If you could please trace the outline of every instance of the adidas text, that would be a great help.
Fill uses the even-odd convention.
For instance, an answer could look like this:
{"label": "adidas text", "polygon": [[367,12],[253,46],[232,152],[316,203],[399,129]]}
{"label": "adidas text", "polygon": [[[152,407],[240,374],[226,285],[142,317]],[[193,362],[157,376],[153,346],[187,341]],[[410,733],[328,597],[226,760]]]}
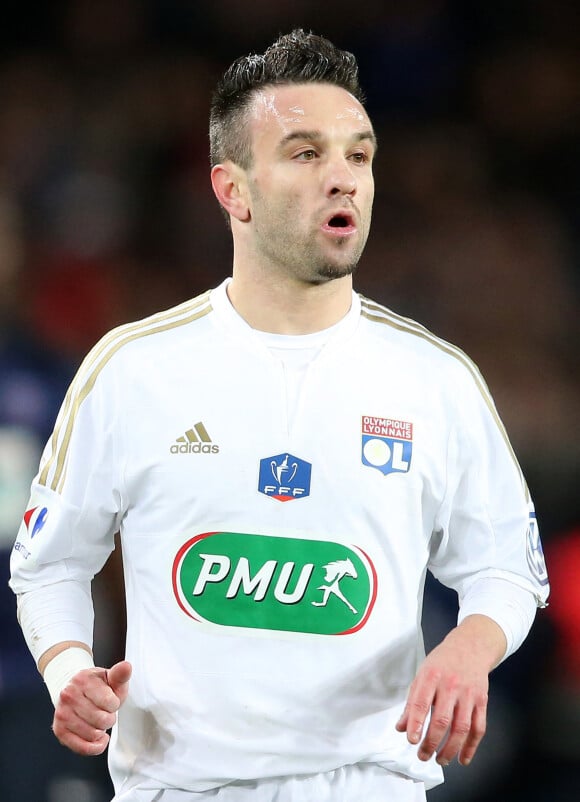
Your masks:
{"label": "adidas text", "polygon": [[207,454],[211,453],[214,454],[219,452],[219,446],[214,444],[204,443],[187,443],[179,444],[175,443],[170,448],[170,452],[173,454],[183,454],[202,453]]}

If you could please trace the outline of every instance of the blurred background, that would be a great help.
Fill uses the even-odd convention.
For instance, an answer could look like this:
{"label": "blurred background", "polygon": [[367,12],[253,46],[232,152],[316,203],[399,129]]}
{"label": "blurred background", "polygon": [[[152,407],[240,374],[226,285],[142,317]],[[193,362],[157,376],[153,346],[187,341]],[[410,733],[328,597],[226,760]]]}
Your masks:
{"label": "blurred background", "polygon": [[[376,167],[377,192],[373,230],[356,279],[357,289],[459,345],[477,362],[489,384],[535,498],[553,588],[550,606],[538,615],[533,632],[519,652],[492,674],[488,734],[471,768],[449,767],[445,785],[429,793],[429,802],[571,802],[580,787],[580,382],[578,353],[580,274],[580,5],[562,0],[384,1],[241,0],[59,0],[38,4],[7,0],[0,25],[0,801],[5,802],[106,802],[112,797],[104,759],[80,759],[59,746],[51,733],[52,706],[15,623],[15,601],[7,587],[9,553],[28,497],[29,484],[67,386],[83,355],[107,329],[186,299],[218,284],[231,271],[230,239],[209,184],[207,122],[211,90],[224,68],[241,53],[263,50],[278,34],[298,25],[322,33],[356,54],[380,146]],[[95,582],[97,661],[108,664],[122,655],[123,605],[118,560],[115,555]],[[455,600],[430,581],[425,603],[424,632],[430,645],[455,622]]]}

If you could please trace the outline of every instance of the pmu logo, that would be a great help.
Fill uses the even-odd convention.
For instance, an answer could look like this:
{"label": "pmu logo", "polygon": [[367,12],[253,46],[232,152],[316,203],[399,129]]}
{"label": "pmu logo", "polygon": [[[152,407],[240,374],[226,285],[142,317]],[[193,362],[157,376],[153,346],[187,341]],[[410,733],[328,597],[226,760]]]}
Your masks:
{"label": "pmu logo", "polygon": [[288,453],[283,453],[275,456],[265,458],[260,461],[258,491],[283,502],[306,497],[310,495],[311,469],[311,464]]}
{"label": "pmu logo", "polygon": [[26,528],[31,539],[35,537],[42,529],[47,521],[48,511],[46,507],[39,508],[38,506],[26,511],[23,517]]}
{"label": "pmu logo", "polygon": [[528,564],[532,573],[541,586],[547,585],[549,581],[548,577],[546,564],[541,541],[535,512],[531,511],[529,515],[529,522],[527,534],[527,558]]}
{"label": "pmu logo", "polygon": [[394,419],[362,416],[362,464],[378,469],[385,475],[392,473],[405,473],[409,471],[412,457],[413,423]]}
{"label": "pmu logo", "polygon": [[372,611],[377,593],[377,575],[373,563],[362,549],[334,542],[227,532],[214,532],[197,535],[182,546],[174,559],[172,575],[174,593],[181,610],[193,620],[224,626],[330,635],[344,635],[358,631],[366,624]]}

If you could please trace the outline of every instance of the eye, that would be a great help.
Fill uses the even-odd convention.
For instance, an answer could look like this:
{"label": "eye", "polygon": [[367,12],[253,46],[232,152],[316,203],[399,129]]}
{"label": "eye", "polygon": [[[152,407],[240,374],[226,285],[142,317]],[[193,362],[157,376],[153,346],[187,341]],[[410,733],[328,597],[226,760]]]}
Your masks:
{"label": "eye", "polygon": [[362,165],[368,162],[369,158],[367,153],[363,151],[353,153],[349,156],[350,160],[354,162],[355,164]]}
{"label": "eye", "polygon": [[311,161],[315,159],[317,155],[316,151],[313,149],[309,149],[302,151],[295,156],[295,159],[303,161]]}

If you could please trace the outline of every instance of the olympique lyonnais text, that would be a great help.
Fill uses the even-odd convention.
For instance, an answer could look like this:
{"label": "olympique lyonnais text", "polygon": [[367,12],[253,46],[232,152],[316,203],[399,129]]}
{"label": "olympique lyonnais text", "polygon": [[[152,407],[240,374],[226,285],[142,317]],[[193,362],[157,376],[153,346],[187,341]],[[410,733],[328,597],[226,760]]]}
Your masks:
{"label": "olympique lyonnais text", "polygon": [[371,434],[405,440],[413,440],[413,425],[411,422],[367,416],[363,416],[362,421],[362,428],[363,434]]}

